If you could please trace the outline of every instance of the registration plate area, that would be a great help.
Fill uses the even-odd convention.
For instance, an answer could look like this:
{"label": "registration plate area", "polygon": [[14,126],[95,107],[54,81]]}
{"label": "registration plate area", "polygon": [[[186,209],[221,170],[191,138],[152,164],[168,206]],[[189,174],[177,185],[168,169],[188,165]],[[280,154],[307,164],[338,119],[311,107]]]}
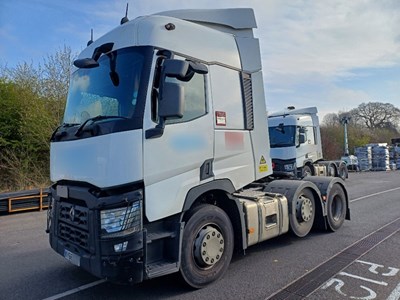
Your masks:
{"label": "registration plate area", "polygon": [[77,266],[80,266],[80,256],[76,254],[75,254],[70,251],[66,249],[64,249],[64,258],[73,264]]}
{"label": "registration plate area", "polygon": [[284,165],[285,172],[286,171],[293,171],[294,169],[293,164],[286,164],[288,165]]}

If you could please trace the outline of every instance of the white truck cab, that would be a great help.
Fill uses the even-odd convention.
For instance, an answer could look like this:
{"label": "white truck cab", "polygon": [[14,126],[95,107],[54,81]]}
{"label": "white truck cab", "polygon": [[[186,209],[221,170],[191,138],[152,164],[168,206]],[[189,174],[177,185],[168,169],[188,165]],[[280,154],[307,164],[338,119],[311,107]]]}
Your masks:
{"label": "white truck cab", "polygon": [[322,153],[321,139],[317,107],[309,107],[300,109],[288,109],[281,112],[273,113],[268,116],[268,124],[270,137],[271,157],[274,164],[274,171],[293,172],[307,165],[311,165],[323,158]]}
{"label": "white truck cab", "polygon": [[179,271],[186,282],[193,287],[201,288],[221,277],[228,268],[234,249],[241,251],[252,245],[292,230],[299,237],[306,236],[314,225],[336,231],[349,216],[348,197],[343,182],[338,179],[273,180],[268,131],[265,125],[265,105],[259,43],[252,33],[256,25],[253,9],[224,9],[219,10],[187,10],[164,12],[128,21],[88,45],[75,62],[62,125],[56,129],[51,139],[51,162],[52,198],[47,227],[51,247],[72,263],[99,277],[122,283],[134,283]]}

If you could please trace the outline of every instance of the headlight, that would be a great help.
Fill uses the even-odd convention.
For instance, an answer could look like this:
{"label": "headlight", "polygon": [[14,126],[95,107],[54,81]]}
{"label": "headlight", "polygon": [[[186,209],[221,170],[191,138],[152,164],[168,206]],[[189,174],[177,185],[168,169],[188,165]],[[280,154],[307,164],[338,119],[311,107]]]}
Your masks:
{"label": "headlight", "polygon": [[126,207],[104,210],[100,211],[101,223],[101,229],[103,233],[108,234],[113,234],[109,236],[120,236],[132,233],[141,230],[141,202],[135,202]]}

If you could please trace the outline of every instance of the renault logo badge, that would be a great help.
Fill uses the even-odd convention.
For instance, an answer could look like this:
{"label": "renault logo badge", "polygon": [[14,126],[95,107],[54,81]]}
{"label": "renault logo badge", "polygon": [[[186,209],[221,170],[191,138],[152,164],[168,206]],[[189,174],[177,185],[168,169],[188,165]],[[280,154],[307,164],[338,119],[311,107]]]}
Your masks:
{"label": "renault logo badge", "polygon": [[72,206],[69,212],[69,214],[71,221],[73,221],[75,217],[75,210],[73,206]]}

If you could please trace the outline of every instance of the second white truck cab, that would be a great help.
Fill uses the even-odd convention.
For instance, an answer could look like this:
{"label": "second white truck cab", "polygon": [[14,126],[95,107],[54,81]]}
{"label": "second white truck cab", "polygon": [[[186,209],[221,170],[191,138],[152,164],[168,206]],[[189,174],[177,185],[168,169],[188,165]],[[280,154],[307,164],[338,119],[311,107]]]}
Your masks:
{"label": "second white truck cab", "polygon": [[310,175],[338,176],[344,179],[348,176],[345,164],[340,161],[323,161],[322,142],[317,107],[311,107],[295,109],[292,105],[285,110],[268,115],[268,123],[271,149],[270,152],[275,174],[292,174],[298,177],[302,177]]}

